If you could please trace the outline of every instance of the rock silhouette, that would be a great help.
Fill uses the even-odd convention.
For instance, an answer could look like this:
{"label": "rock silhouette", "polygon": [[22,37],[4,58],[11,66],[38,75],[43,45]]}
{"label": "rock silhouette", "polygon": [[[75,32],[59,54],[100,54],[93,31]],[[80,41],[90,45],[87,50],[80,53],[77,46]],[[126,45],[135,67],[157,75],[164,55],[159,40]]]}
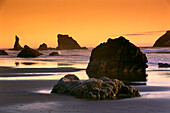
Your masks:
{"label": "rock silhouette", "polygon": [[57,52],[53,52],[48,55],[50,56],[58,56],[60,54]]}
{"label": "rock silhouette", "polygon": [[64,35],[58,34],[57,38],[58,36],[58,45],[57,49],[61,50],[68,49],[87,49],[85,47],[81,48],[81,47],[77,42],[77,41],[73,39],[74,38],[67,36],[69,35]]}
{"label": "rock silhouette", "polygon": [[30,57],[36,57],[42,55],[41,53],[36,50],[32,49],[26,45],[25,45],[23,50],[17,55],[17,57],[21,57],[25,58]]}
{"label": "rock silhouette", "polygon": [[44,43],[40,45],[38,49],[39,50],[48,50],[47,45]]}
{"label": "rock silhouette", "polygon": [[86,47],[81,47],[81,49],[89,49]]}
{"label": "rock silhouette", "polygon": [[19,39],[17,35],[15,37],[15,42],[13,50],[21,50],[24,49],[20,46],[19,42]]}
{"label": "rock silhouette", "polygon": [[170,67],[170,64],[166,63],[158,63],[159,67],[159,68],[163,67],[167,68],[165,67]]}
{"label": "rock silhouette", "polygon": [[0,50],[0,55],[8,55],[8,53],[4,50]]}
{"label": "rock silhouette", "polygon": [[[147,60],[146,55],[141,52],[140,49],[133,44],[131,43],[123,37],[122,36],[116,39],[108,39],[106,43],[102,43],[92,50],[90,61],[86,70],[87,75],[91,78],[93,77],[95,78],[99,78],[104,76],[112,78],[119,78],[120,80],[127,77],[121,77],[120,78],[120,74],[115,74],[118,73],[123,73],[124,75],[125,76],[135,76],[133,77],[134,79],[138,78],[138,74],[137,73],[141,73],[140,78],[142,78],[142,80],[146,80],[146,77],[145,70],[147,67]],[[134,73],[136,74],[128,74],[130,73]]]}
{"label": "rock silhouette", "polygon": [[154,45],[152,46],[155,47],[170,47],[170,30],[168,31],[157,40],[156,41]]}
{"label": "rock silhouette", "polygon": [[132,87],[124,85],[124,83],[123,82],[116,79],[113,79],[113,80],[106,77],[103,77],[99,79],[96,79],[92,78],[83,82],[81,82],[77,76],[71,74],[67,74],[69,75],[66,75],[58,81],[58,82],[53,88],[51,92],[51,93],[68,94],[78,97],[82,98],[86,98],[98,100],[111,99],[116,99],[123,98],[140,96],[139,91]]}

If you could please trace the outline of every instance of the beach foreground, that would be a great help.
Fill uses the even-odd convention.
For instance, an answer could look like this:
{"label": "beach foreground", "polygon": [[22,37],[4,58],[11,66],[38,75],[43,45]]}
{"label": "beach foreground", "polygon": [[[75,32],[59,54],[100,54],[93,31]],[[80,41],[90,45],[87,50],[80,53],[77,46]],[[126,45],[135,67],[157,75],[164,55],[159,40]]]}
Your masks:
{"label": "beach foreground", "polygon": [[91,100],[75,98],[75,97],[67,95],[50,94],[50,92],[59,79],[67,74],[74,74],[80,78],[80,80],[86,80],[89,78],[86,74],[85,70],[89,61],[90,53],[92,51],[85,50],[63,51],[59,51],[60,56],[50,57],[47,55],[52,52],[52,50],[48,51],[43,51],[43,55],[37,58],[30,58],[26,59],[22,58],[16,58],[17,51],[9,51],[8,49],[9,56],[1,56],[0,61],[0,113],[62,113],[66,112],[70,113],[74,113],[78,112],[83,113],[114,113],[112,112],[121,113],[137,113],[169,113],[170,109],[170,83],[169,85],[170,77],[170,72],[169,68],[158,68],[158,62],[169,63],[170,59],[169,54],[165,54],[151,53],[157,51],[169,51],[169,48],[162,48],[158,49],[150,48],[140,48],[146,53],[148,60],[148,67],[146,71],[147,75],[147,81],[136,81],[137,83],[144,84],[139,86],[135,84],[132,86],[140,91],[141,97],[134,98],[130,98],[118,100]]}
{"label": "beach foreground", "polygon": [[[147,98],[147,96],[144,96],[136,98],[132,98],[117,100],[102,100],[98,101],[92,100],[81,99],[66,95],[51,94],[47,92],[43,92],[43,90],[50,90],[57,81],[53,80],[28,80],[26,81],[0,81],[0,112],[3,113],[31,113],[29,112],[36,113],[62,113],[66,112],[73,113],[79,112],[84,113],[104,113],[102,112],[109,113],[117,112],[124,113],[130,112],[147,113],[169,113],[170,109],[170,96],[162,98],[163,97],[157,98]],[[141,86],[135,88],[139,89],[144,92],[150,91],[154,92],[159,91],[166,91],[170,90],[170,88],[168,87],[159,87],[153,86],[151,87]]]}

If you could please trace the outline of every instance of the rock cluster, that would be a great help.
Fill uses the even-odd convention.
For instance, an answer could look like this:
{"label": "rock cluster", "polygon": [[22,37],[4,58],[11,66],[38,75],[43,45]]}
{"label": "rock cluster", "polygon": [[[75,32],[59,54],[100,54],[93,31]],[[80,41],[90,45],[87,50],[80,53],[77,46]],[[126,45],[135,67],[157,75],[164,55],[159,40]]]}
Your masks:
{"label": "rock cluster", "polygon": [[43,54],[38,51],[33,49],[32,49],[26,45],[25,45],[23,50],[17,55],[17,57],[21,57],[25,58],[30,57],[36,57],[41,55]]}
{"label": "rock cluster", "polygon": [[17,35],[15,37],[15,42],[13,50],[21,50],[24,49],[20,46],[19,42],[19,39]]}
{"label": "rock cluster", "polygon": [[4,50],[0,50],[0,55],[8,55],[8,53]]}
{"label": "rock cluster", "polygon": [[[105,76],[111,78],[118,78],[114,76],[116,72],[125,73],[145,73],[145,69],[147,68],[147,59],[146,55],[141,52],[140,49],[133,44],[128,41],[130,40],[128,40],[121,36],[122,37],[120,37],[116,39],[111,39],[109,38],[106,43],[101,43],[100,45],[93,49],[91,54],[90,61],[86,70],[87,75],[91,78],[99,78]],[[144,74],[144,77],[146,77],[146,74]],[[135,76],[137,77],[138,75],[136,74]],[[128,77],[128,74],[127,75]]]}
{"label": "rock cluster", "polygon": [[162,36],[157,40],[156,41],[154,45],[152,46],[155,47],[170,47],[170,30],[168,31]]}
{"label": "rock cluster", "polygon": [[40,45],[38,49],[39,50],[48,50],[48,48],[46,44],[44,43]]}
{"label": "rock cluster", "polygon": [[69,74],[70,75],[66,75],[58,81],[58,82],[53,88],[51,92],[51,93],[66,94],[67,94],[82,98],[86,98],[99,100],[110,99],[114,99],[123,98],[140,96],[139,91],[134,89],[133,87],[128,86],[124,85],[124,83],[123,82],[116,79],[113,79],[113,80],[106,77],[103,77],[99,79],[90,78],[90,79],[83,82],[81,82],[77,76]]}
{"label": "rock cluster", "polygon": [[58,45],[57,49],[61,50],[68,49],[86,49],[88,48],[84,47],[83,48],[78,44],[76,40],[75,40],[71,37],[67,36],[69,35],[64,35],[58,34],[57,38],[58,36]]}

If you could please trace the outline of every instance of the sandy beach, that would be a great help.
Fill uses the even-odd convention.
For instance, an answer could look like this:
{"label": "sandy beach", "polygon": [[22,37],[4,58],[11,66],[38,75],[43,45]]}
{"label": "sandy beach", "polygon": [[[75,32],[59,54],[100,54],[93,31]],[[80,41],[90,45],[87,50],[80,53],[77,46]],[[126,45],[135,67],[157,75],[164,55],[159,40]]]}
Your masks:
{"label": "sandy beach", "polygon": [[[66,95],[52,94],[44,92],[38,92],[41,90],[49,90],[58,82],[55,80],[39,80],[11,81],[7,80],[9,81],[0,81],[0,112],[3,113],[31,113],[29,112],[36,113],[66,113],[64,112],[74,113],[78,112],[83,113],[114,113],[112,112],[121,113],[126,113],[130,112],[135,113],[137,112],[142,113],[169,113],[170,109],[170,95],[169,97],[151,98],[147,98],[147,96],[143,96],[136,98],[130,98],[118,100],[102,100],[98,101],[94,100],[89,100],[76,98],[72,96]],[[142,92],[146,92],[151,91],[149,92],[164,91],[170,91],[170,87],[158,87],[154,86],[150,87],[142,86],[136,86],[136,89],[138,89]]]}
{"label": "sandy beach", "polygon": [[[149,64],[149,68],[147,70],[147,81],[140,82],[136,82],[133,86],[140,91],[141,97],[121,99],[122,100],[90,100],[77,98],[69,95],[53,94],[49,93],[60,78],[67,74],[74,74],[78,76],[80,80],[84,80],[89,79],[85,71],[89,59],[86,55],[90,52],[85,53],[82,51],[61,51],[61,54],[69,53],[67,56],[47,57],[46,55],[52,51],[48,51],[44,56],[38,58],[26,59],[19,59],[13,56],[0,58],[0,113],[115,113],[137,113],[169,113],[170,109],[170,95],[169,72],[170,72],[168,68],[163,68],[159,69],[157,66],[157,62],[159,58],[163,59],[163,62],[169,62],[169,57],[166,53],[165,55],[153,54],[147,54],[148,59],[150,60]],[[25,65],[21,62],[31,62],[35,64],[29,65]],[[14,62],[19,62],[21,65],[16,66]],[[74,56],[70,56],[71,52],[73,52]],[[137,85],[136,83],[144,84],[142,85]],[[64,65],[65,64],[73,64],[71,65]],[[14,52],[15,56],[16,54],[15,50]],[[80,56],[75,56],[77,54]],[[63,65],[58,65],[62,63]]]}

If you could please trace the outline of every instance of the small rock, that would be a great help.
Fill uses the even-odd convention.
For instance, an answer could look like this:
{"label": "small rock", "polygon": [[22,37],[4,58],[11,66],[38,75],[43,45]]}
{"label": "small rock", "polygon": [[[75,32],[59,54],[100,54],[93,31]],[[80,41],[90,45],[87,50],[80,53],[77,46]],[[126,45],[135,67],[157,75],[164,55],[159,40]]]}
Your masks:
{"label": "small rock", "polygon": [[166,63],[158,63],[159,67],[159,68],[163,67],[167,68],[165,67],[170,67],[170,64]]}
{"label": "small rock", "polygon": [[57,52],[53,52],[48,55],[50,56],[58,56],[60,54]]}
{"label": "small rock", "polygon": [[17,57],[21,57],[25,58],[30,57],[36,57],[42,55],[42,53],[41,53],[36,50],[30,48],[29,46],[25,45],[23,50],[17,55]]}
{"label": "small rock", "polygon": [[40,45],[38,49],[39,50],[48,50],[47,45],[44,43]]}
{"label": "small rock", "polygon": [[4,50],[0,50],[0,55],[8,55],[8,53]]}
{"label": "small rock", "polygon": [[89,49],[86,47],[81,47],[81,49]]}

